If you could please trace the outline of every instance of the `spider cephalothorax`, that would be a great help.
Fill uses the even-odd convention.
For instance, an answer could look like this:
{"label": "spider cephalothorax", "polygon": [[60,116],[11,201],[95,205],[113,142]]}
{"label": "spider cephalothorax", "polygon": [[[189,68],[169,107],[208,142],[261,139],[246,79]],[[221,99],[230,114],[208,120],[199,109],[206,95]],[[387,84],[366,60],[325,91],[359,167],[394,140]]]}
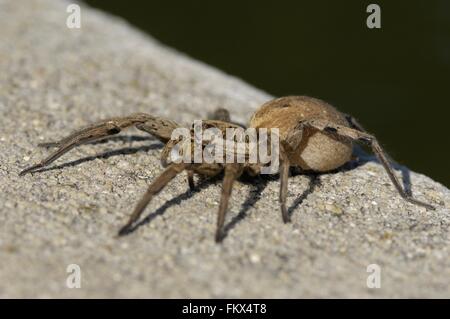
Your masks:
{"label": "spider cephalothorax", "polygon": [[[370,146],[384,167],[397,190],[404,199],[412,203],[433,209],[431,205],[418,201],[404,191],[394,173],[385,153],[374,136],[369,134],[351,116],[341,113],[322,100],[304,96],[291,96],[276,99],[263,104],[251,117],[249,128],[257,129],[278,130],[279,148],[276,153],[276,159],[279,163],[280,183],[280,202],[283,221],[289,223],[290,217],[286,209],[287,183],[290,167],[317,172],[326,172],[340,167],[351,159],[353,142],[360,142]],[[161,160],[165,170],[153,181],[133,212],[127,224],[118,233],[125,234],[130,231],[152,198],[177,175],[183,171],[187,170],[189,186],[194,187],[193,174],[212,176],[224,172],[222,192],[217,223],[216,242],[223,239],[223,227],[229,199],[234,181],[244,172],[254,175],[259,174],[268,163],[259,161],[253,162],[248,161],[248,147],[244,162],[215,161],[211,162],[197,162],[193,160],[173,161],[171,155],[176,147],[192,146],[190,153],[195,146],[195,135],[192,127],[186,139],[173,138],[172,133],[182,127],[173,121],[141,113],[124,117],[114,118],[102,121],[75,132],[58,142],[41,144],[45,146],[54,146],[58,149],[39,163],[23,170],[20,175],[35,171],[48,165],[72,148],[85,143],[119,133],[123,129],[133,126],[153,135],[166,144],[161,155]],[[238,129],[242,126],[230,122],[228,111],[221,109],[214,114],[212,119],[203,121],[202,128],[215,128],[225,140],[227,129]],[[200,144],[203,151],[207,144]]]}

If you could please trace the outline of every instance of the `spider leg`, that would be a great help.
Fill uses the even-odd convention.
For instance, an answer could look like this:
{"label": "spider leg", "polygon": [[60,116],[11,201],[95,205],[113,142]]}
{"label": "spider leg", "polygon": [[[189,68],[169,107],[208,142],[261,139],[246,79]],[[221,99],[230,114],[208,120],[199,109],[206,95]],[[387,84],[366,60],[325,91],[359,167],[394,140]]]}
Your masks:
{"label": "spider leg", "polygon": [[280,188],[279,199],[281,207],[283,222],[287,223],[291,221],[291,219],[288,212],[287,213],[286,202],[288,185],[288,181],[290,165],[288,157],[286,153],[287,150],[294,150],[298,148],[303,138],[304,130],[308,125],[308,121],[302,121],[297,125],[296,129],[287,134],[285,141],[280,145]]}
{"label": "spider leg", "polygon": [[171,164],[152,182],[147,191],[141,199],[135,208],[127,223],[120,229],[118,235],[121,236],[127,234],[132,228],[134,223],[137,221],[144,210],[153,197],[159,193],[169,182],[186,168],[186,164]]}
{"label": "spider leg", "polygon": [[230,122],[231,120],[230,115],[228,110],[224,108],[218,108],[208,116],[208,119],[213,120],[217,120],[225,122]]}
{"label": "spider leg", "polygon": [[288,185],[289,169],[290,165],[289,160],[285,151],[284,150],[283,146],[280,145],[280,190],[279,197],[282,215],[283,222],[286,223],[290,222],[291,220],[286,208],[286,202]]}
{"label": "spider leg", "polygon": [[167,119],[156,117],[152,117],[143,123],[138,123],[135,125],[138,129],[146,132],[154,136],[160,140],[160,141],[165,143],[170,140],[173,130],[180,127],[176,122]]}
{"label": "spider leg", "polygon": [[418,200],[414,198],[403,189],[398,179],[394,173],[394,171],[389,161],[386,153],[380,145],[375,136],[360,130],[339,125],[323,120],[311,120],[306,122],[305,124],[321,131],[349,138],[354,141],[361,142],[371,147],[374,153],[383,166],[395,187],[402,198],[409,202],[426,208],[432,210],[436,209],[433,206]]}
{"label": "spider leg", "polygon": [[243,165],[232,163],[234,164],[228,164],[225,166],[225,170],[222,189],[222,193],[220,202],[217,222],[217,226],[215,238],[215,242],[220,242],[224,239],[223,227],[228,206],[229,199],[232,191],[232,187],[234,182],[241,174],[243,170]]}
{"label": "spider leg", "polygon": [[[365,128],[352,116],[348,114],[344,114],[345,117],[351,128],[355,129],[361,132],[369,134]],[[392,158],[385,152],[383,153],[388,161],[389,162],[394,162]],[[358,157],[352,155],[352,159],[358,159]]]}
{"label": "spider leg", "polygon": [[46,148],[58,147],[60,144],[60,142],[43,142],[45,143],[40,143],[36,146]]}
{"label": "spider leg", "polygon": [[[156,136],[161,140],[163,140],[167,138],[170,139],[170,134],[168,134],[168,130],[177,126],[174,122],[155,117],[142,113],[138,113],[129,116],[113,118],[95,123],[89,126],[76,131],[57,142],[44,143],[39,145],[45,147],[59,147],[47,157],[40,162],[21,171],[19,174],[21,176],[38,169],[47,166],[67,152],[80,145],[109,136],[117,134],[124,129],[134,125],[138,128]],[[147,130],[148,127],[153,128]],[[162,123],[166,124],[164,127]]]}
{"label": "spider leg", "polygon": [[189,188],[192,190],[195,188],[194,177],[194,172],[191,170],[187,170],[187,176]]}
{"label": "spider leg", "polygon": [[367,132],[361,124],[352,116],[348,114],[344,114],[345,117],[351,128],[367,133]]}
{"label": "spider leg", "polygon": [[228,110],[224,108],[217,108],[215,111],[208,114],[208,120],[220,121],[224,122],[229,123],[240,126],[240,127],[244,128],[247,126],[243,124],[238,122],[232,121],[231,118],[230,114]]}

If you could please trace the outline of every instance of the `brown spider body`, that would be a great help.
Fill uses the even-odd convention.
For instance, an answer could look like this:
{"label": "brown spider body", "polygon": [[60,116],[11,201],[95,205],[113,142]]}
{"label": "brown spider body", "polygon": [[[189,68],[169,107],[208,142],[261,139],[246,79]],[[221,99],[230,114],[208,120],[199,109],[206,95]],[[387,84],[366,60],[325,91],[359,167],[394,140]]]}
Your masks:
{"label": "brown spider body", "polygon": [[[268,101],[255,112],[250,121],[250,128],[278,129],[280,140],[278,153],[280,165],[280,203],[283,221],[287,223],[291,220],[286,208],[289,168],[293,167],[320,172],[326,172],[340,167],[351,159],[353,142],[359,142],[370,146],[384,168],[396,189],[403,198],[412,203],[434,210],[433,206],[414,199],[409,193],[405,192],[397,178],[384,151],[374,136],[366,132],[360,124],[350,116],[339,112],[332,106],[321,100],[304,96],[291,96]],[[214,162],[210,163],[190,161],[172,162],[170,155],[176,145],[185,147],[187,143],[194,146],[194,126],[190,130],[186,139],[175,139],[172,133],[181,126],[170,120],[143,113],[114,118],[98,122],[77,131],[55,143],[46,143],[41,146],[58,148],[40,162],[21,171],[20,175],[36,171],[47,166],[64,154],[77,146],[116,134],[129,127],[133,126],[154,136],[165,144],[161,156],[161,162],[166,169],[154,179],[132,213],[127,224],[119,232],[120,236],[133,230],[137,221],[147,205],[173,178],[183,171],[187,170],[189,187],[194,188],[193,174],[212,176],[224,172],[222,191],[217,222],[216,241],[221,241],[224,237],[223,228],[229,199],[234,181],[245,171],[253,176],[259,174],[264,163],[238,163]],[[225,137],[226,128],[237,128],[242,127],[231,122],[227,110],[219,109],[211,119],[202,122],[202,129],[214,128]],[[202,142],[199,149],[204,150],[206,146]]]}
{"label": "brown spider body", "polygon": [[[211,177],[220,174],[224,170],[226,163],[185,163],[185,169],[192,172],[197,174]],[[175,146],[181,143],[189,143],[192,157],[193,159],[194,153],[194,133],[194,123],[190,130],[191,140],[171,140],[166,143],[161,153],[161,162],[164,167],[167,167],[171,162],[171,153]],[[222,138],[225,139],[226,137],[226,129],[230,128],[234,129],[239,128],[243,128],[239,125],[238,125],[220,120],[214,120],[203,120],[201,124],[202,124],[202,130],[206,130],[212,128],[216,128],[222,132]],[[224,111],[225,110],[221,109],[212,116],[222,116]]]}
{"label": "brown spider body", "polygon": [[[312,119],[319,119],[332,122],[349,128],[349,124],[344,115],[338,111],[331,105],[321,100],[305,96],[290,96],[276,99],[268,102],[264,104],[255,112],[251,118],[249,126],[256,128],[279,128],[281,142],[287,140],[291,132],[295,130],[299,123]],[[348,138],[338,136],[327,133],[311,127],[306,127],[303,132],[303,136],[300,143],[296,149],[287,149],[287,155],[291,166],[297,166],[304,170],[309,170],[319,172],[324,172],[336,169],[350,160],[352,155],[352,141]]]}

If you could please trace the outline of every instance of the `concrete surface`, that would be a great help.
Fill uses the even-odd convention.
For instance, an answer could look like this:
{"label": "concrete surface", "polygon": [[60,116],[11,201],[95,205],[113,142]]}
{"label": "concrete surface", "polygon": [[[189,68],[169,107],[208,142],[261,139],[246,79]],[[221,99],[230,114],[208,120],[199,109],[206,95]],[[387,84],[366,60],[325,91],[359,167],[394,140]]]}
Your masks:
{"label": "concrete surface", "polygon": [[[218,107],[228,107],[232,112],[234,120],[245,121],[256,107],[271,97],[242,82],[167,48],[118,19],[82,6],[82,27],[78,31],[65,27],[67,2],[48,0],[6,1],[0,0],[0,297],[264,297],[287,298],[310,297],[450,297],[450,263],[449,252],[450,194],[448,189],[425,176],[403,169],[405,184],[410,179],[414,196],[439,207],[436,211],[428,211],[404,202],[397,194],[380,165],[370,160],[350,164],[340,172],[313,177],[298,175],[290,179],[288,201],[294,220],[289,226],[282,223],[278,203],[278,182],[275,177],[238,183],[234,190],[228,220],[229,234],[221,246],[213,242],[221,181],[206,182],[195,192],[188,192],[185,176],[179,176],[153,201],[146,211],[147,221],[129,236],[118,239],[114,236],[152,179],[161,172],[158,157],[162,144],[136,130],[131,130],[108,142],[83,146],[72,151],[52,165],[52,170],[19,178],[18,171],[46,156],[48,150],[35,148],[37,143],[62,137],[72,130],[98,119],[140,111],[166,116],[186,124]],[[69,289],[66,285],[68,264],[78,264],[81,269],[81,289]],[[381,266],[381,289],[369,289],[366,284],[370,263]]]}

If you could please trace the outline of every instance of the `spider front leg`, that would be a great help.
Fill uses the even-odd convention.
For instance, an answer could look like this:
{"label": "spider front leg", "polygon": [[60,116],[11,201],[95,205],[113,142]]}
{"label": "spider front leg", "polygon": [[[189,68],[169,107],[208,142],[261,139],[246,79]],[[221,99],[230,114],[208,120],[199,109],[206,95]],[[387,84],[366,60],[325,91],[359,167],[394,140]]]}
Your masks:
{"label": "spider front leg", "polygon": [[394,171],[389,161],[386,153],[380,145],[375,136],[365,132],[363,128],[358,124],[353,124],[355,128],[351,128],[335,124],[331,122],[323,120],[309,120],[303,124],[321,131],[349,138],[354,141],[363,143],[371,147],[374,153],[383,166],[392,182],[400,195],[408,202],[424,207],[431,210],[435,209],[432,205],[425,203],[414,198],[403,189],[398,179],[394,173]]}
{"label": "spider front leg", "polygon": [[174,122],[142,113],[138,113],[129,116],[113,118],[95,123],[85,128],[78,130],[59,141],[55,142],[39,144],[39,146],[50,147],[59,147],[42,161],[23,170],[18,174],[21,176],[47,166],[66,153],[77,146],[113,135],[117,134],[123,130],[134,125],[139,129],[147,132],[155,136],[161,140],[165,141],[170,139],[172,130],[179,126]]}

